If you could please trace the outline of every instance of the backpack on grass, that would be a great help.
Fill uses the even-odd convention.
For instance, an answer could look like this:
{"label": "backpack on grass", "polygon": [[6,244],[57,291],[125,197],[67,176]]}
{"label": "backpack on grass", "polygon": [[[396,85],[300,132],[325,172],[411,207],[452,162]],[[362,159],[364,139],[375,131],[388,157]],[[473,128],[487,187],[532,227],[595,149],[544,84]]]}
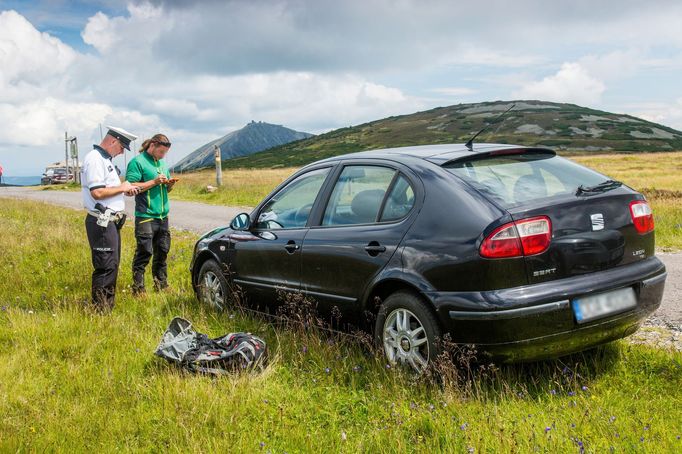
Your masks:
{"label": "backpack on grass", "polygon": [[192,372],[220,375],[264,366],[267,358],[265,341],[249,333],[231,333],[217,338],[211,339],[206,335],[193,330],[191,322],[177,316],[171,321],[156,350],[155,354]]}

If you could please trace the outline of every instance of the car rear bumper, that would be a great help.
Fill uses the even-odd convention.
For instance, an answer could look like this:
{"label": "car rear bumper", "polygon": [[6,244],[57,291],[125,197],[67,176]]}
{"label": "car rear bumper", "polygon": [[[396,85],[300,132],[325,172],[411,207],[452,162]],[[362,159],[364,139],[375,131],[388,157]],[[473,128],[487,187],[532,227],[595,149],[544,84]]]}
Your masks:
{"label": "car rear bumper", "polygon": [[[484,292],[431,292],[425,294],[434,305],[441,323],[455,342],[462,344],[476,344],[478,349],[498,360],[511,362],[555,357],[582,350],[629,335],[636,331],[642,321],[660,306],[666,277],[665,266],[657,258],[653,257],[637,263],[600,272],[527,286]],[[572,299],[631,286],[637,297],[637,307],[580,324],[576,320],[571,303]]]}

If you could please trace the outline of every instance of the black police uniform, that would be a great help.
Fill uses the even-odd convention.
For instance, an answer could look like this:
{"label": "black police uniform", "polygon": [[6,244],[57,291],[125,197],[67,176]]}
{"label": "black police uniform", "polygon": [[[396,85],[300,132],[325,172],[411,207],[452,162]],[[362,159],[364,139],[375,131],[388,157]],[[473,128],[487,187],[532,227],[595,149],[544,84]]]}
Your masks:
{"label": "black police uniform", "polygon": [[[96,309],[103,310],[110,310],[114,306],[115,291],[121,251],[121,243],[120,230],[125,222],[124,207],[124,195],[120,194],[99,200],[94,199],[90,191],[98,188],[113,187],[120,185],[119,170],[111,161],[111,156],[101,147],[94,145],[94,149],[87,154],[82,164],[82,186],[83,202],[88,214],[85,220],[85,225],[92,256],[92,263],[94,270],[92,274],[92,302]],[[106,226],[98,225],[98,215],[106,211],[108,208],[112,215],[110,220]]]}

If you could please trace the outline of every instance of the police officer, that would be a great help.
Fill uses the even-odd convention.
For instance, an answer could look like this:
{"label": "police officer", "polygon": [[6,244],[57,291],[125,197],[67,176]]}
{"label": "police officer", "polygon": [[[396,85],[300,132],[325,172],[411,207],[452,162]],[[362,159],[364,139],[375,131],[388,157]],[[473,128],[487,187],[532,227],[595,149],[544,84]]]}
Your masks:
{"label": "police officer", "polygon": [[132,290],[135,295],[145,294],[145,287],[144,276],[146,267],[153,255],[152,272],[155,290],[162,290],[168,287],[167,276],[167,257],[171,243],[171,236],[169,228],[168,216],[170,208],[168,194],[172,189],[176,180],[171,178],[167,165],[164,159],[171,146],[168,137],[162,134],[157,134],[141,143],[140,154],[130,161],[127,167],[126,178],[140,190],[135,199],[135,234],[137,246],[132,266],[133,276],[133,283]]}
{"label": "police officer", "polygon": [[103,312],[111,310],[114,304],[116,282],[120,259],[121,247],[120,230],[125,222],[124,205],[124,195],[133,196],[139,190],[127,181],[121,183],[118,168],[112,163],[112,159],[124,152],[137,137],[121,128],[108,127],[108,132],[99,145],[93,145],[93,150],[86,155],[83,162],[81,180],[84,206],[88,212],[85,221],[85,225],[92,256],[93,271],[92,276],[92,302],[95,309]]}

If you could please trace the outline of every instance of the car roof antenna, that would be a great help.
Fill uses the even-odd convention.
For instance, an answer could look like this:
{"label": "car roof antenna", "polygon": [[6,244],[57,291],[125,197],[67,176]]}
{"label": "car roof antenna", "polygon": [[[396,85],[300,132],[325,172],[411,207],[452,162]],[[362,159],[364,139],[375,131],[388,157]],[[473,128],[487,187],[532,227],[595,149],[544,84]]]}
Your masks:
{"label": "car roof antenna", "polygon": [[501,118],[514,108],[516,104],[512,104],[508,109],[497,116],[492,122],[488,123],[480,130],[476,133],[467,141],[465,145],[469,151],[473,151],[473,143],[474,139],[488,128],[494,124]]}

